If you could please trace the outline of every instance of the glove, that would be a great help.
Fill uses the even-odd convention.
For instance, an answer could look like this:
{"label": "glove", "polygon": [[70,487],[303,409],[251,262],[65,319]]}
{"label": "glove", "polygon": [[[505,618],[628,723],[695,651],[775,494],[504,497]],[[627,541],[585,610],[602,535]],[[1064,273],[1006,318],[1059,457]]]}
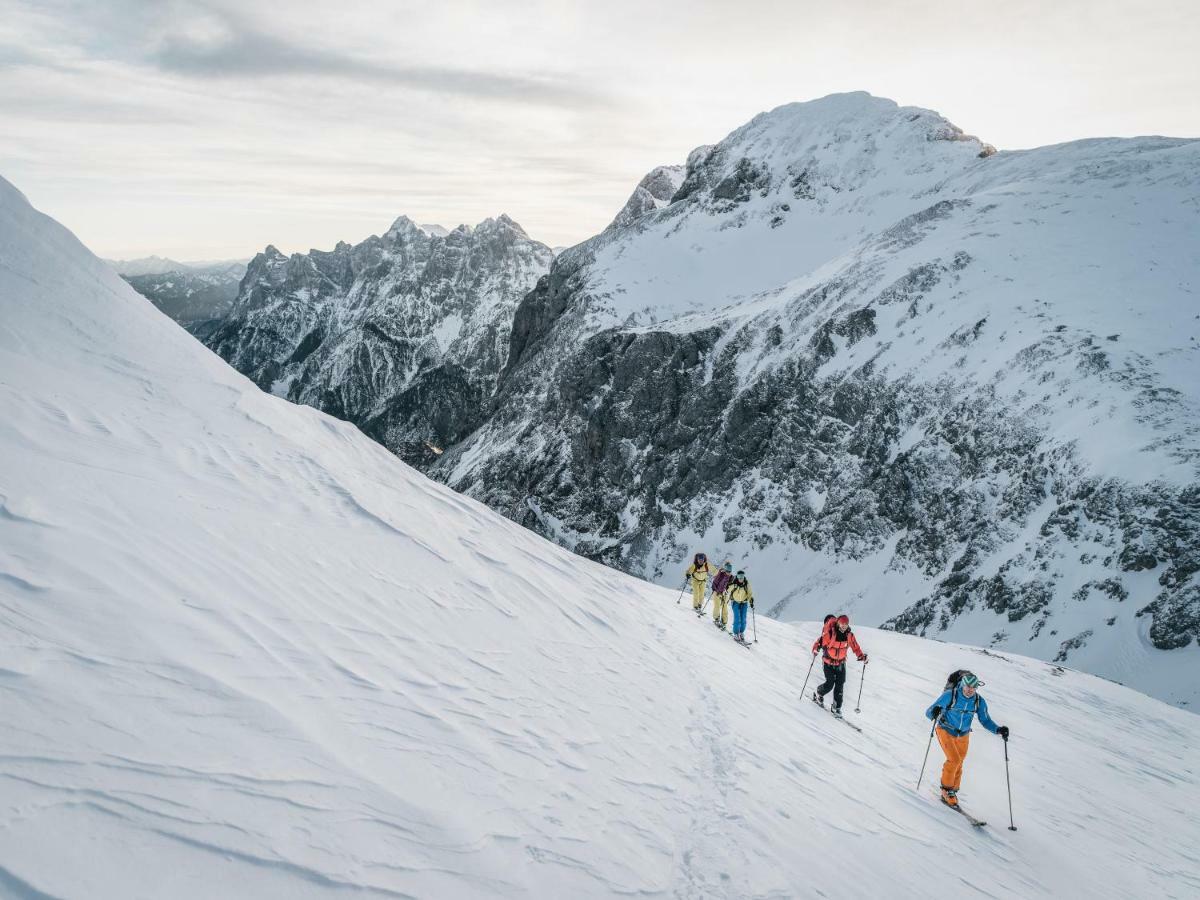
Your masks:
{"label": "glove", "polygon": [[749,602],[752,609],[754,606],[754,600],[752,597]]}
{"label": "glove", "polygon": [[931,711],[931,719],[937,720],[940,716],[943,710],[943,708],[939,706],[934,706]]}
{"label": "glove", "polygon": [[860,658],[859,656],[859,661],[865,664],[868,662],[868,656],[867,654],[863,654]]}
{"label": "glove", "polygon": [[819,649],[814,649],[812,652],[813,657],[815,657],[820,653]]}
{"label": "glove", "polygon": [[997,729],[997,734],[1003,738],[1007,743],[1009,736],[1009,728],[1006,726],[999,726]]}

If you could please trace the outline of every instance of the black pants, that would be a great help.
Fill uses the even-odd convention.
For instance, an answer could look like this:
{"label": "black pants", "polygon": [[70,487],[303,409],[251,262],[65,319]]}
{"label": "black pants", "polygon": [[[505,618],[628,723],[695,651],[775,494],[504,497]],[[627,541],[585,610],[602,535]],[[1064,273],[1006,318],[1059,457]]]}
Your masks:
{"label": "black pants", "polygon": [[832,665],[823,663],[825,682],[817,688],[817,692],[822,698],[832,689],[834,696],[834,707],[840,708],[843,701],[843,695],[846,678],[846,668],[845,664]]}

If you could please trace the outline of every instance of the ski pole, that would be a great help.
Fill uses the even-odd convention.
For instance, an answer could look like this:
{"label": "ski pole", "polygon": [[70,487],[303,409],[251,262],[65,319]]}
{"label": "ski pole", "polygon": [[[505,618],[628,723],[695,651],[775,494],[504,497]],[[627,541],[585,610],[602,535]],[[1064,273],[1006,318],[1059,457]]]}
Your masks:
{"label": "ski pole", "polygon": [[935,720],[931,729],[925,757],[922,766],[920,775],[916,787],[918,791],[920,786],[926,766],[928,757],[932,742],[933,736],[940,719],[940,716],[939,719]]}
{"label": "ski pole", "polygon": [[860,706],[863,687],[863,683],[865,680],[865,670],[869,660],[864,663],[860,683],[860,689],[855,710],[856,714],[861,712]]}
{"label": "ski pole", "polygon": [[1010,811],[1010,824],[1009,831],[1017,831],[1013,818],[1011,787],[1011,781],[1009,771],[1008,740],[1006,736],[1004,739],[1004,745],[1006,772],[1006,780],[1008,792],[1008,799]]}
{"label": "ski pole", "polygon": [[687,579],[685,578],[683,586],[677,599],[677,606],[681,602],[683,594],[687,589]]}
{"label": "ski pole", "polygon": [[754,637],[754,643],[757,643],[756,620],[754,608],[754,604],[751,602],[750,608],[752,620],[752,625]]}
{"label": "ski pole", "polygon": [[712,595],[711,588],[705,599],[701,609],[701,616],[706,611],[708,604],[711,599]]}
{"label": "ski pole", "polygon": [[805,697],[806,687],[817,657],[817,653],[813,653],[808,672],[801,691],[801,698]]}

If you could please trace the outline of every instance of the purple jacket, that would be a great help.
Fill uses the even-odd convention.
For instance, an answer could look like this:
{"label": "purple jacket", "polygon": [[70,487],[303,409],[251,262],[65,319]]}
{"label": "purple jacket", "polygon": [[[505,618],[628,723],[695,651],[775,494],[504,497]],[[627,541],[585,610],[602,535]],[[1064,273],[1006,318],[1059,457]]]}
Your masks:
{"label": "purple jacket", "polygon": [[711,590],[715,593],[723,593],[732,581],[732,574],[722,569],[718,573],[714,578]]}

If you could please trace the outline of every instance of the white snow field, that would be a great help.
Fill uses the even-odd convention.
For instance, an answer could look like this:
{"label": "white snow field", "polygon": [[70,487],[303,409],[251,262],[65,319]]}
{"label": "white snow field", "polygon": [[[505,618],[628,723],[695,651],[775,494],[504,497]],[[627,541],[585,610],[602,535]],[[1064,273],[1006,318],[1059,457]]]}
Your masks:
{"label": "white snow field", "polygon": [[[0,896],[23,898],[430,897],[928,897],[1200,897],[1200,718],[1120,686],[1044,663],[863,629],[860,638],[870,654],[858,733],[799,697],[815,626],[757,620],[758,645],[744,650],[674,600],[676,595],[580,559],[415,473],[348,425],[262,393],[160,314],[66,232],[0,179]],[[1008,831],[1002,741],[980,730],[968,758],[963,803],[991,823],[981,832],[931,798],[941,754],[935,746],[921,792],[913,790],[930,729],[921,713],[955,666],[977,670],[997,722],[1010,725],[1016,832]],[[854,664],[847,707],[853,708],[861,669]]]}

